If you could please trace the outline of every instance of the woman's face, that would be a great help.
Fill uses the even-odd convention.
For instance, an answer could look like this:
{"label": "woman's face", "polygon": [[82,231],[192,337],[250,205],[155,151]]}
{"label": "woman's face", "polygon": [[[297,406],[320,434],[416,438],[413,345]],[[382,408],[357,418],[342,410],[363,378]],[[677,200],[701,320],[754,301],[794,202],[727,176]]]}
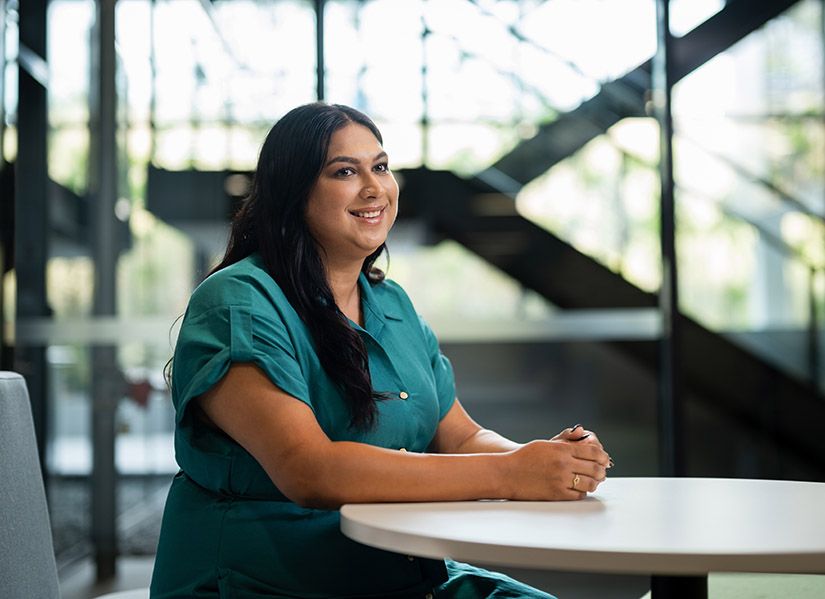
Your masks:
{"label": "woman's face", "polygon": [[355,261],[359,264],[384,243],[397,215],[398,185],[389,168],[388,158],[381,145],[371,131],[362,125],[351,123],[338,130],[332,135],[325,164],[308,198],[305,216],[309,230],[323,250],[322,256],[327,264]]}

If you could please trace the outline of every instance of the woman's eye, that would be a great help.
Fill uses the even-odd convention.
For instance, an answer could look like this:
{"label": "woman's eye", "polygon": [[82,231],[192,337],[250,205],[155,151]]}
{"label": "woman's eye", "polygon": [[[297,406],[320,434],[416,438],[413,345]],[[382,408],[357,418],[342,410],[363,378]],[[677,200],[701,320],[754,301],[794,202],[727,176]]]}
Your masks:
{"label": "woman's eye", "polygon": [[347,168],[338,169],[340,170],[336,171],[336,176],[340,176],[345,177],[354,174],[355,170],[349,167],[345,167]]}
{"label": "woman's eye", "polygon": [[382,164],[375,165],[374,168],[377,172],[389,172],[389,165],[386,163],[380,163]]}

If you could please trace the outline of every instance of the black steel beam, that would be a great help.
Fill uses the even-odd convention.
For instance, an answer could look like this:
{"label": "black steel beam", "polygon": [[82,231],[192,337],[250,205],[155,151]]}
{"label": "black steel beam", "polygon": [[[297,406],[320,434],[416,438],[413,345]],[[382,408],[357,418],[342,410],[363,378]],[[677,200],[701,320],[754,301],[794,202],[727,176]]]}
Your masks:
{"label": "black steel beam", "polygon": [[[14,268],[14,237],[15,215],[14,166],[0,159],[0,370],[14,370],[13,345],[6,340],[4,328],[6,321],[6,303],[2,298],[6,298],[5,283],[6,279],[5,275]],[[2,147],[2,138],[0,138],[0,147]]]}
{"label": "black steel beam", "polygon": [[653,61],[653,103],[655,115],[659,125],[660,225],[662,279],[659,301],[662,324],[662,335],[660,341],[659,384],[657,419],[658,423],[659,473],[663,476],[684,476],[686,456],[684,422],[681,337],[681,324],[679,316],[678,269],[675,240],[676,236],[673,160],[672,86],[674,82],[673,53],[673,37],[670,31],[670,0],[656,0],[657,26],[657,51]]}
{"label": "black steel beam", "polygon": [[[493,190],[476,180],[463,179],[450,172],[412,169],[399,172],[403,180],[402,203],[416,205],[417,214],[437,233],[454,240],[515,279],[526,288],[535,291],[557,306],[572,309],[656,307],[658,295],[645,292],[551,233],[515,213],[503,214],[505,207],[513,202],[503,195],[495,214],[485,213],[495,195]],[[682,332],[682,366],[685,386],[712,410],[737,422],[760,436],[765,442],[791,454],[803,464],[825,475],[825,400],[815,387],[781,370],[680,313],[678,326]],[[642,342],[610,343],[656,373],[660,357],[656,345]],[[772,475],[781,476],[783,471],[779,470]]]}
{"label": "black steel beam", "polygon": [[[114,207],[117,197],[118,176],[117,127],[116,57],[115,42],[115,0],[96,0],[97,17],[93,32],[91,82],[91,121],[90,184],[92,236],[92,250],[95,267],[93,309],[94,316],[114,316],[116,312],[116,264],[119,247]],[[122,387],[116,357],[116,348],[111,345],[92,346],[92,445],[93,463],[91,486],[92,539],[98,580],[108,580],[116,576],[117,539],[116,518],[115,416]]]}
{"label": "black steel beam", "polygon": [[[5,101],[6,94],[5,75],[5,68],[7,63],[6,56],[6,0],[0,0],[0,98],[4,99],[0,103],[0,164],[5,165],[4,142],[6,126]],[[0,282],[0,290],[2,290],[2,282]],[[0,346],[3,344],[0,339]],[[2,308],[0,308],[0,313],[2,313]]]}
{"label": "black steel beam", "polygon": [[315,32],[316,42],[316,99],[323,102],[325,98],[325,61],[324,42],[325,0],[315,0],[314,5],[316,20],[316,28]]}
{"label": "black steel beam", "polygon": [[[48,255],[48,224],[49,220],[47,139],[48,131],[47,90],[31,72],[19,68],[17,121],[18,135],[18,148],[15,177],[15,209],[14,264],[17,288],[16,301],[16,319],[43,318],[50,315],[46,287],[46,267]],[[44,347],[30,346],[16,342],[14,350],[14,369],[25,377],[30,395],[39,452],[42,464],[45,457],[48,420],[48,372]],[[19,4],[19,35],[21,47],[25,47],[42,62],[46,54],[47,26],[47,0],[29,0]]]}
{"label": "black steel beam", "polygon": [[[581,104],[578,108],[541,127],[535,136],[523,141],[491,167],[493,171],[502,173],[514,182],[516,188],[499,190],[510,193],[517,191],[517,187],[531,181],[562,160],[570,156],[624,118],[645,115],[645,96],[650,88],[652,61],[648,60],[618,79],[604,85],[597,95]],[[720,11],[682,37],[673,40],[673,55],[672,84],[676,83],[691,72],[748,35],[798,2],[798,0],[729,0]]]}

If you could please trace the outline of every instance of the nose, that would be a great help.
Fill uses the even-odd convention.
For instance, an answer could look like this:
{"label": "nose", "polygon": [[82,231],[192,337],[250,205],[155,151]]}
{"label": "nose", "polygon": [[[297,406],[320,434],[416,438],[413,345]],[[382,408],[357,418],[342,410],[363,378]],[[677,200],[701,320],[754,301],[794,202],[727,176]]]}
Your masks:
{"label": "nose", "polygon": [[381,194],[382,186],[376,175],[372,171],[364,174],[362,182],[362,186],[361,193],[362,197],[368,198],[375,197]]}

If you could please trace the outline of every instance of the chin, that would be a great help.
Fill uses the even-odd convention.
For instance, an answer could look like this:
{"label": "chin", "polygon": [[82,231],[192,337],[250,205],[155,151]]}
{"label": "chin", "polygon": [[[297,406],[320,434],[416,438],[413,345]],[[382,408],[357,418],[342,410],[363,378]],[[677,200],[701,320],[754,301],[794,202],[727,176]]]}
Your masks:
{"label": "chin", "polygon": [[359,246],[362,250],[370,254],[377,250],[380,246],[386,242],[387,238],[386,235],[379,238],[373,238],[368,240],[364,240]]}
{"label": "chin", "polygon": [[383,242],[370,248],[363,248],[364,258],[365,258],[372,254],[380,248]]}

